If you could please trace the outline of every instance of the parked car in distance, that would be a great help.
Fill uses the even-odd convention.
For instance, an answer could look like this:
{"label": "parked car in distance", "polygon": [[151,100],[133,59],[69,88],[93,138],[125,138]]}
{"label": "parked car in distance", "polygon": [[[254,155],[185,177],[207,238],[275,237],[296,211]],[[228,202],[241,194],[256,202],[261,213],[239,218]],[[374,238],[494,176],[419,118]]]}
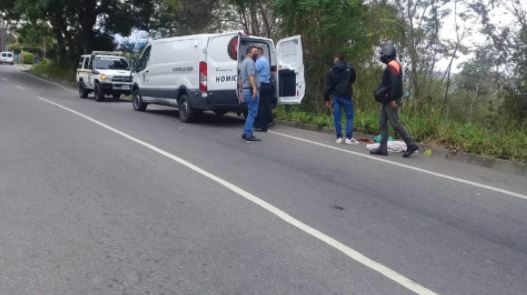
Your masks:
{"label": "parked car in distance", "polygon": [[132,84],[132,76],[129,64],[128,59],[117,52],[107,52],[95,51],[90,54],[81,56],[77,68],[76,80],[78,84],[79,96],[82,98],[87,98],[90,92],[94,92],[95,96],[95,100],[99,102],[104,100],[107,95],[112,95],[115,99],[119,98],[122,94],[127,95],[131,94]]}
{"label": "parked car in distance", "polygon": [[133,108],[137,111],[145,111],[148,104],[159,104],[178,108],[180,119],[185,122],[190,122],[194,120],[205,110],[214,111],[217,115],[222,115],[229,111],[240,113],[245,113],[247,109],[246,104],[239,102],[238,67],[245,57],[246,49],[252,45],[262,47],[273,71],[273,80],[275,84],[277,100],[279,104],[300,104],[305,94],[304,68],[302,44],[300,35],[280,40],[276,45],[271,39],[247,35],[239,31],[222,33],[193,35],[154,40],[148,43],[139,58],[133,74]]}
{"label": "parked car in distance", "polygon": [[1,52],[0,55],[0,64],[4,64],[4,63],[12,65],[14,64],[14,53],[12,52]]}

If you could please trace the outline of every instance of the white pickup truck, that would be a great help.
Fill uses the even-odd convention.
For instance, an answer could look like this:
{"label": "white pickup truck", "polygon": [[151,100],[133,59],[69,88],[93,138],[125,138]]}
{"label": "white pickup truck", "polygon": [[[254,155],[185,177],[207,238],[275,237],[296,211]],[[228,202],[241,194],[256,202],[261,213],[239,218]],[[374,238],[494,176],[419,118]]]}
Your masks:
{"label": "white pickup truck", "polygon": [[119,98],[121,94],[130,95],[132,87],[132,76],[127,58],[115,52],[97,52],[87,55],[82,55],[79,61],[77,69],[76,80],[78,84],[79,94],[80,98],[87,98],[90,92],[94,92],[95,96],[95,100],[99,102],[104,100],[106,95],[112,95],[115,99]]}

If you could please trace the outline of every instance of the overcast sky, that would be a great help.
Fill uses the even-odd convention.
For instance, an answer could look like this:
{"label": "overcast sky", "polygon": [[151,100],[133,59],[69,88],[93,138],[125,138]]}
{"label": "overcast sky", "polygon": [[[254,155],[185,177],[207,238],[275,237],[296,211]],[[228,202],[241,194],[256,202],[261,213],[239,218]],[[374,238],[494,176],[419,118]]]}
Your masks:
{"label": "overcast sky", "polygon": [[[464,40],[463,44],[472,50],[479,45],[485,44],[485,36],[479,32],[482,28],[480,19],[476,19],[465,22],[469,29],[471,27],[472,34]],[[493,10],[490,15],[491,22],[499,27],[512,26],[516,25],[513,18],[510,13],[504,7],[500,7]],[[452,3],[448,6],[452,12],[445,20],[440,35],[441,39],[446,40],[455,40],[455,26],[454,7],[454,3]],[[470,58],[470,56],[461,55],[458,59],[456,59],[452,68],[453,72],[458,72],[462,70],[457,67]],[[438,66],[440,70],[444,71],[448,67],[449,59],[442,59]],[[459,1],[458,6],[458,13],[468,10],[467,8],[462,2],[464,1]],[[458,18],[458,24],[461,30],[463,29],[464,21]],[[527,8],[527,0],[520,0],[522,7]]]}

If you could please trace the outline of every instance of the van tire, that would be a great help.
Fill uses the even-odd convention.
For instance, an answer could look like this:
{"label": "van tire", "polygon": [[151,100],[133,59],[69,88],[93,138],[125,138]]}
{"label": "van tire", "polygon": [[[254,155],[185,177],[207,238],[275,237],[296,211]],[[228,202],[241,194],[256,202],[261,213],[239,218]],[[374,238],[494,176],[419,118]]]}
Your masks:
{"label": "van tire", "polygon": [[105,97],[104,91],[103,90],[98,83],[96,84],[95,85],[95,91],[94,89],[95,95],[95,99],[97,102],[101,102],[104,101]]}
{"label": "van tire", "polygon": [[84,99],[88,97],[89,92],[90,91],[86,89],[82,80],[81,82],[80,80],[79,85],[79,94],[80,98],[82,98]]}
{"label": "van tire", "polygon": [[142,101],[142,98],[140,94],[138,89],[134,89],[132,93],[133,98],[132,99],[132,105],[134,110],[137,111],[143,112],[146,111],[147,105],[147,104]]}
{"label": "van tire", "polygon": [[190,103],[187,95],[185,94],[184,94],[179,97],[178,102],[179,100],[179,116],[182,121],[187,123],[194,122],[196,121],[199,116],[201,112],[200,111],[193,108]]}

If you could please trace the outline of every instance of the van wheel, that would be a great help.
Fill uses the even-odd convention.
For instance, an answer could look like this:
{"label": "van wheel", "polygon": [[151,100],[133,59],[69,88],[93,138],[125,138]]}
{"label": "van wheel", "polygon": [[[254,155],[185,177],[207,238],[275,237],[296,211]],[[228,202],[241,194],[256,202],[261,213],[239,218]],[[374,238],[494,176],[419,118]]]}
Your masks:
{"label": "van wheel", "polygon": [[184,122],[194,122],[198,118],[201,113],[200,111],[195,109],[190,105],[188,97],[186,94],[179,96],[179,115],[180,119]]}
{"label": "van wheel", "polygon": [[95,87],[95,99],[97,102],[101,102],[104,101],[105,97],[104,91],[103,91],[102,87],[98,84],[96,84]]}
{"label": "van wheel", "polygon": [[132,94],[133,95],[132,104],[134,110],[137,111],[143,112],[146,111],[147,105],[147,104],[143,102],[138,90],[134,90]]}
{"label": "van wheel", "polygon": [[79,84],[79,94],[80,98],[84,98],[83,99],[88,97],[89,91],[87,89],[86,90],[82,81],[80,81]]}

